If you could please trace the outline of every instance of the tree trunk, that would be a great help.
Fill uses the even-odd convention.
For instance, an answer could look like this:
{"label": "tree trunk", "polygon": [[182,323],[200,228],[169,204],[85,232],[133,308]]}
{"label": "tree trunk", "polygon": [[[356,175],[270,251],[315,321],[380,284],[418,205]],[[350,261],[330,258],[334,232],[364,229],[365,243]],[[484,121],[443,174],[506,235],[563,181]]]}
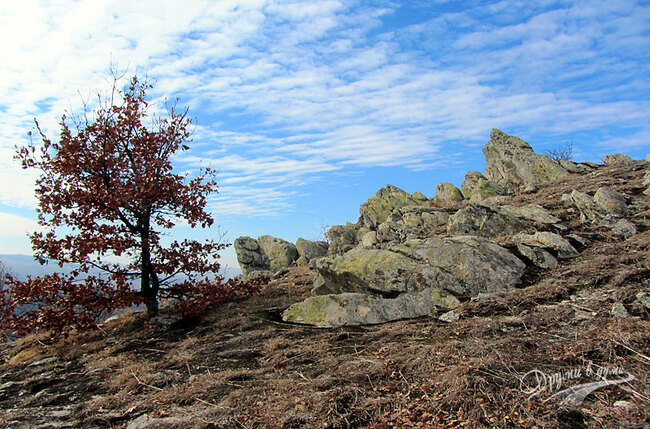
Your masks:
{"label": "tree trunk", "polygon": [[[149,224],[148,218],[141,232],[141,294],[146,300],[147,316],[148,320],[158,315],[159,305],[157,297],[159,287],[157,275],[153,271],[153,267],[151,261],[151,254],[149,244]],[[154,280],[152,285],[152,279]]]}

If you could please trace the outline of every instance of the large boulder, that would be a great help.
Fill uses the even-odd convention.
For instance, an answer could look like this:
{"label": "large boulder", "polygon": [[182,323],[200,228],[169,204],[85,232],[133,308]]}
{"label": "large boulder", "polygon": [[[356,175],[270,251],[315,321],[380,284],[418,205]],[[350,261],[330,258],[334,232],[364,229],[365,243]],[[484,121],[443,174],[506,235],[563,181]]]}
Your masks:
{"label": "large boulder", "polygon": [[446,290],[460,297],[470,297],[482,292],[497,292],[512,289],[519,283],[525,267],[524,263],[505,249],[490,241],[477,237],[467,237],[415,239],[386,249],[366,249],[356,248],[337,258],[323,258],[316,261],[316,268],[319,274],[314,284],[315,294],[327,294],[347,292],[354,292],[374,294],[390,297],[406,292],[418,292],[430,287]]}
{"label": "large boulder", "polygon": [[543,225],[555,225],[559,223],[560,219],[553,215],[546,209],[539,205],[534,204],[530,204],[525,206],[517,207],[506,205],[501,206],[501,210],[509,212],[518,217],[533,223]]}
{"label": "large boulder", "polygon": [[376,196],[370,198],[360,206],[360,220],[363,226],[375,231],[379,225],[385,221],[395,209],[408,206],[421,205],[427,201],[425,197],[420,193],[416,193],[412,195],[396,187],[389,184],[377,191]]}
{"label": "large boulder", "polygon": [[628,212],[628,207],[623,195],[610,188],[602,187],[597,190],[594,196],[595,203],[607,214],[618,216],[625,216]]}
{"label": "large boulder", "polygon": [[442,291],[432,288],[428,288],[420,292],[403,294],[391,299],[366,294],[354,293],[332,294],[311,297],[301,302],[294,304],[284,311],[282,317],[287,322],[310,324],[322,327],[352,326],[383,323],[398,320],[418,317],[433,314],[440,309],[448,310],[457,307],[460,303],[456,298]]}
{"label": "large boulder", "polygon": [[482,151],[486,158],[485,176],[489,179],[508,187],[528,187],[556,180],[569,173],[561,165],[546,155],[536,154],[528,143],[517,137],[509,135],[497,129],[492,129],[491,138]]}
{"label": "large boulder", "polygon": [[452,184],[448,182],[443,182],[438,184],[436,188],[436,195],[433,200],[434,204],[442,206],[458,204],[464,200],[463,194],[461,192],[457,187]]}
{"label": "large boulder", "polygon": [[629,165],[635,163],[634,159],[633,159],[627,155],[623,154],[610,154],[603,157],[604,164],[607,166],[620,166]]}
{"label": "large boulder", "polygon": [[532,226],[510,211],[502,209],[495,205],[481,204],[476,204],[472,203],[467,207],[460,210],[450,217],[447,226],[447,232],[451,235],[476,235],[484,237],[493,237],[497,236],[515,234],[519,232],[532,229]]}
{"label": "large boulder", "polygon": [[252,273],[260,271],[266,272],[270,270],[270,265],[268,259],[261,249],[257,240],[250,237],[238,237],[234,242],[234,247],[237,259],[244,276],[248,276]]}
{"label": "large boulder", "polygon": [[559,259],[566,259],[578,256],[578,252],[570,243],[570,242],[559,235],[551,232],[537,232],[534,234],[527,234],[521,233],[516,235],[514,239],[517,243],[549,249],[555,253]]}
{"label": "large boulder", "polygon": [[504,187],[495,182],[491,181],[478,171],[471,171],[467,173],[461,186],[461,192],[464,198],[475,202],[482,201],[492,197],[506,194]]}
{"label": "large boulder", "polygon": [[258,237],[257,241],[262,252],[268,260],[270,270],[274,273],[290,267],[298,258],[298,252],[296,247],[293,243],[274,237],[267,235]]}
{"label": "large boulder", "polygon": [[354,248],[357,243],[357,233],[359,229],[358,225],[348,223],[345,225],[335,225],[330,228],[328,232],[328,237],[330,242],[329,246],[328,253],[333,254],[337,254],[344,253]]}
{"label": "large boulder", "polygon": [[296,262],[301,265],[307,265],[311,260],[326,256],[328,249],[328,243],[324,241],[310,241],[302,238],[298,238],[295,245],[297,251],[299,256]]}

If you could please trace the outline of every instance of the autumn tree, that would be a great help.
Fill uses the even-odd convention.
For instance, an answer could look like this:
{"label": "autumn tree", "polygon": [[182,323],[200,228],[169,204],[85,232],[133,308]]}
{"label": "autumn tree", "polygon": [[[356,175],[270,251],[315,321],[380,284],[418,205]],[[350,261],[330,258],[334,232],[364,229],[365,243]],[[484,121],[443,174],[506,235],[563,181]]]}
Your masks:
{"label": "autumn tree", "polygon": [[[40,143],[18,148],[16,157],[25,169],[36,169],[41,173],[36,183],[39,222],[43,230],[29,235],[38,262],[56,261],[59,265],[73,264],[71,274],[57,274],[18,281],[9,277],[9,287],[2,295],[3,313],[2,326],[23,332],[39,329],[63,330],[73,326],[83,328],[93,326],[99,314],[136,303],[146,304],[148,318],[158,315],[159,297],[174,297],[185,315],[199,312],[224,300],[253,291],[259,284],[226,281],[219,273],[218,252],[226,246],[214,240],[203,242],[184,240],[163,244],[163,233],[182,221],[192,227],[210,227],[214,220],[205,209],[208,195],[217,191],[214,170],[203,169],[191,180],[174,172],[172,160],[175,155],[188,149],[191,122],[185,109],[180,111],[172,107],[164,118],[151,115],[146,93],[152,86],[133,77],[127,90],[120,90],[115,79],[110,97],[99,97],[98,107],[91,111],[86,107],[83,115],[70,120],[64,115],[61,120],[59,141],[52,142],[35,120]],[[35,304],[30,311],[15,311],[28,303]],[[134,291],[131,284],[139,280],[139,289]]]}

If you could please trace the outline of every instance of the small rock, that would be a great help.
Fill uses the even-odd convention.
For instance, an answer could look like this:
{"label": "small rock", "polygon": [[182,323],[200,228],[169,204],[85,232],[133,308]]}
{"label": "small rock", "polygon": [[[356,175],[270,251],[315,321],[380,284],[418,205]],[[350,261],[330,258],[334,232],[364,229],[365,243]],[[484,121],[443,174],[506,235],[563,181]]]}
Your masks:
{"label": "small rock", "polygon": [[594,196],[595,203],[607,213],[615,215],[625,215],[628,211],[628,207],[624,197],[621,194],[611,188],[600,187]]}
{"label": "small rock", "polygon": [[56,357],[49,357],[51,358],[47,358],[34,362],[33,363],[28,366],[31,367],[46,365],[50,363],[56,362],[59,359]]}
{"label": "small rock", "polygon": [[456,312],[453,310],[451,310],[439,316],[438,320],[449,323],[457,321],[460,319],[460,315]]}
{"label": "small rock", "polygon": [[517,234],[514,238],[515,242],[523,244],[534,245],[549,248],[557,252],[557,257],[560,259],[566,259],[578,256],[578,252],[568,241],[557,234],[549,232],[538,232],[532,235],[521,233]]}
{"label": "small rock", "polygon": [[633,223],[626,219],[620,219],[611,228],[613,233],[619,237],[628,238],[636,234],[637,230]]}
{"label": "small rock", "polygon": [[643,305],[646,309],[650,310],[650,294],[646,292],[640,292],[635,295],[636,301],[637,301]]}
{"label": "small rock", "polygon": [[620,400],[619,401],[615,401],[613,405],[614,407],[627,408],[632,408],[633,406],[631,402]]}
{"label": "small rock", "polygon": [[151,420],[149,416],[145,414],[144,414],[131,421],[126,427],[126,429],[143,429],[147,428]]}
{"label": "small rock", "polygon": [[463,201],[464,199],[463,195],[457,187],[450,183],[446,182],[441,182],[436,188],[436,195],[434,198],[434,203],[442,206],[450,204],[455,204]]}
{"label": "small rock", "polygon": [[616,302],[612,307],[611,312],[610,312],[612,316],[617,317],[625,318],[628,317],[628,313],[626,308],[625,307],[622,303]]}

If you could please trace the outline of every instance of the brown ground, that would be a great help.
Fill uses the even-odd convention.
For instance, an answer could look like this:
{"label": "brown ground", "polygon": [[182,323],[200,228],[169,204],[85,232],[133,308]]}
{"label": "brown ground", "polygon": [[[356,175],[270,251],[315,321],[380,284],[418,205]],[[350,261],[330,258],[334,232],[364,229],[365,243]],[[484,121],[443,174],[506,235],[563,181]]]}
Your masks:
{"label": "brown ground", "polygon": [[[268,285],[261,294],[244,301],[226,304],[197,326],[168,329],[146,326],[139,314],[129,314],[97,331],[50,343],[43,337],[33,336],[2,345],[0,376],[0,424],[7,428],[122,428],[311,428],[558,427],[575,428],[650,427],[650,326],[648,310],[635,300],[635,293],[650,290],[650,197],[642,196],[641,169],[627,168],[608,168],[591,177],[574,176],[543,188],[534,194],[515,196],[513,204],[539,203],[561,215],[565,224],[594,241],[578,258],[565,262],[550,273],[531,273],[526,286],[499,298],[463,303],[460,320],[449,325],[431,317],[360,328],[321,329],[278,323],[276,311],[308,296],[313,275],[307,268],[298,268]],[[520,389],[523,375],[537,369],[549,375],[587,367],[590,361],[594,367],[619,367],[636,378],[632,382],[598,388],[579,406],[562,405],[546,392],[531,398]],[[575,189],[592,192],[605,184],[630,196],[637,214],[632,219],[641,233],[625,241],[613,238],[607,229],[579,223],[578,214],[567,210],[560,200],[561,193]],[[613,317],[610,312],[614,303],[625,304],[629,317]],[[596,379],[565,380],[561,389]]]}

